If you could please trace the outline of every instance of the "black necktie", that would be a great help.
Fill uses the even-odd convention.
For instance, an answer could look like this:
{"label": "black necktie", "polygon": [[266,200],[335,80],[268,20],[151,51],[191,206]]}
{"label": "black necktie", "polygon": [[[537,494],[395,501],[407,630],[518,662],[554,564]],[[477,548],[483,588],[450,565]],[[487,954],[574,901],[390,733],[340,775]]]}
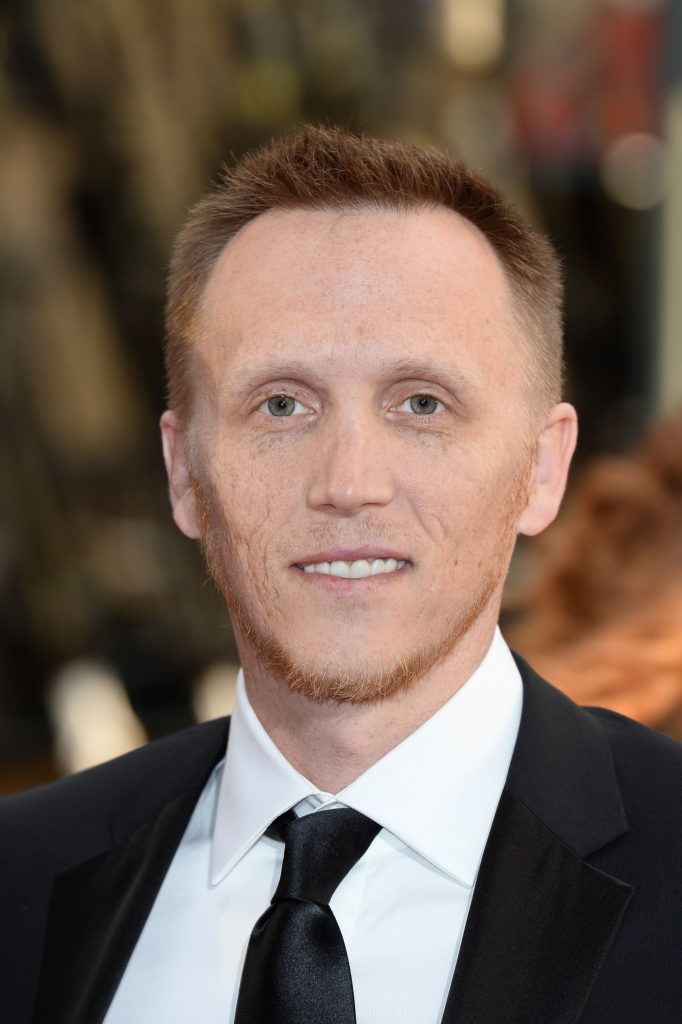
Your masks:
{"label": "black necktie", "polygon": [[241,980],[234,1024],[356,1024],[352,983],[347,952],[338,924],[328,904],[338,885],[367,849],[380,829],[379,825],[351,808],[311,813],[298,818],[290,811],[274,821],[265,834],[286,842],[280,880],[270,905],[256,923],[251,934]]}

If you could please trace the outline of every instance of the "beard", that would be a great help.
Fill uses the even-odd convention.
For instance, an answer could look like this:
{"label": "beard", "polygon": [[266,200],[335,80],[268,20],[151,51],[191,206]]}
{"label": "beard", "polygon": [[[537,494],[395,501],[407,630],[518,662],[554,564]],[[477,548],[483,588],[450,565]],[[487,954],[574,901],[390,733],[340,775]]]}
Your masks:
{"label": "beard", "polygon": [[250,645],[261,665],[294,692],[316,702],[332,702],[338,704],[372,704],[391,699],[413,687],[458,646],[485,612],[494,596],[500,593],[508,568],[516,537],[518,516],[528,497],[528,473],[525,468],[516,475],[503,518],[498,541],[488,567],[477,588],[441,637],[434,641],[387,660],[378,667],[368,667],[361,660],[342,669],[311,664],[256,620],[245,603],[239,583],[240,552],[248,550],[247,542],[234,530],[224,514],[217,496],[208,485],[202,486],[193,474],[192,481],[202,526],[200,546],[208,572],[223,598],[244,641]]}

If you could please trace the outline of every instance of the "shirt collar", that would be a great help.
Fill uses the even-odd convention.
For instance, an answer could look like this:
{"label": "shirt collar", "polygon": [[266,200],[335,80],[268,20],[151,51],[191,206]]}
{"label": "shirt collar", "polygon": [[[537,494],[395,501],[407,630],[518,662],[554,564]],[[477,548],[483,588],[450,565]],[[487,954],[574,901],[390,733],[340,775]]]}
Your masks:
{"label": "shirt collar", "polygon": [[523,688],[514,660],[498,629],[485,657],[473,674],[443,707],[336,796],[322,793],[290,764],[265,731],[248,700],[243,675],[240,670],[224,769],[220,783],[211,854],[211,878],[213,885],[223,879],[278,815],[310,797],[320,805],[334,801],[366,814],[433,865],[470,887],[474,884],[478,867],[508,770],[520,722]]}

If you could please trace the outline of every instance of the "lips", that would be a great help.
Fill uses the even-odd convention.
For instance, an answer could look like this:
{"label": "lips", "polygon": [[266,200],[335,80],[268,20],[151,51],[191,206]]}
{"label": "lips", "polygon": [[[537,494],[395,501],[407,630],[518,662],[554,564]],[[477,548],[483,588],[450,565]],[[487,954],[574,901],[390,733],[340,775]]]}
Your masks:
{"label": "lips", "polygon": [[410,560],[402,557],[397,552],[365,546],[360,548],[346,549],[335,549],[308,555],[303,559],[292,566],[296,571],[321,584],[326,580],[337,586],[344,582],[367,581],[371,578],[374,582],[379,582],[378,578],[393,577],[412,567]]}
{"label": "lips", "polygon": [[351,563],[362,560],[372,561],[377,559],[410,562],[409,558],[406,554],[394,549],[366,545],[352,548],[329,549],[306,555],[298,559],[293,563],[294,567],[303,567],[307,565],[324,563],[343,562]]}

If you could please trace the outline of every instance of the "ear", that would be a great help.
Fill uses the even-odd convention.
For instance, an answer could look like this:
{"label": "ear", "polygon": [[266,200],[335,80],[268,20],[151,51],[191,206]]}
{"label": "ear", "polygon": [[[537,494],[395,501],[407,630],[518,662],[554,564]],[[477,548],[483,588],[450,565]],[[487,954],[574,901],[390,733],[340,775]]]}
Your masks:
{"label": "ear", "polygon": [[519,519],[517,531],[530,537],[539,534],[555,519],[564,493],[568,471],[577,441],[577,413],[569,403],[561,403],[554,407],[545,422],[536,442],[535,459],[529,490],[529,500]]}
{"label": "ear", "polygon": [[201,537],[200,519],[188,461],[186,436],[175,414],[168,409],[161,417],[160,422],[163,452],[169,486],[169,495],[172,508],[174,521],[183,534],[192,539]]}

